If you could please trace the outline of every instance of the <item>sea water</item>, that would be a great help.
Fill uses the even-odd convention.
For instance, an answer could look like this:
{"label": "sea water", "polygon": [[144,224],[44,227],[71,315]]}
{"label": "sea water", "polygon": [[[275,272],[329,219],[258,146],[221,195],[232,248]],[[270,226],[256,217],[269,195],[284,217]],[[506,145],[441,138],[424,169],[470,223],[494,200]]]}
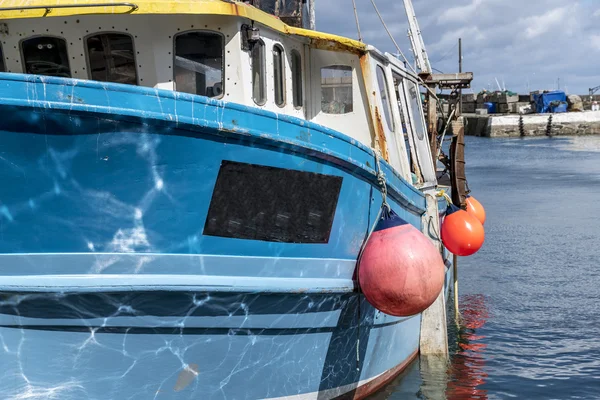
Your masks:
{"label": "sea water", "polygon": [[472,193],[487,209],[486,241],[481,251],[472,257],[459,258],[459,294],[462,323],[459,329],[452,325],[453,311],[449,311],[451,360],[447,366],[435,367],[416,362],[401,376],[372,398],[383,399],[600,399],[600,216],[600,137],[571,137],[504,139],[466,138],[467,179]]}

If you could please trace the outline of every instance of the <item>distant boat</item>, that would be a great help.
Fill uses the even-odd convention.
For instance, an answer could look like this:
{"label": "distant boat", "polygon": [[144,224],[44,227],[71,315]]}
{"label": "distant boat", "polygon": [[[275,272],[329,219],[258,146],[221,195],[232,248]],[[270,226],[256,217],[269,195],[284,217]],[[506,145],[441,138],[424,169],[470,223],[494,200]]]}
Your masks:
{"label": "distant boat", "polygon": [[379,215],[382,202],[382,176],[391,209],[419,230],[429,233],[431,221],[438,222],[437,199],[432,206],[425,196],[436,193],[437,180],[425,125],[417,77],[391,55],[354,40],[294,27],[246,3],[214,0],[138,1],[134,2],[7,0],[1,6],[0,109],[0,395],[4,399],[303,399],[364,398],[398,375],[418,355],[421,314],[397,318],[376,310],[357,289],[355,273],[359,254]]}

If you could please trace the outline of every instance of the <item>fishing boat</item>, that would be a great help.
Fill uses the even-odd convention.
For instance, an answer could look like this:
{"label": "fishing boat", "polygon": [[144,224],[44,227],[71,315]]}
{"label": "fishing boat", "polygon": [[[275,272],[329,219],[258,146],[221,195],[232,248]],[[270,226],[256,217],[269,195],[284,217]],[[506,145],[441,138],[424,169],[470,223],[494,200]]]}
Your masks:
{"label": "fishing boat", "polygon": [[[382,204],[435,242],[446,260],[447,254],[437,238],[443,199],[438,197],[436,174],[422,107],[418,76],[394,56],[355,40],[301,28],[245,2],[210,0],[135,0],[131,3],[100,0],[5,0],[0,7],[0,266],[0,397],[4,399],[304,399],[364,398],[395,377],[418,356],[422,313],[399,318],[376,309],[359,289],[356,273],[361,252],[380,217]],[[296,2],[300,13],[310,14],[303,2]],[[445,293],[451,273],[445,264]]]}

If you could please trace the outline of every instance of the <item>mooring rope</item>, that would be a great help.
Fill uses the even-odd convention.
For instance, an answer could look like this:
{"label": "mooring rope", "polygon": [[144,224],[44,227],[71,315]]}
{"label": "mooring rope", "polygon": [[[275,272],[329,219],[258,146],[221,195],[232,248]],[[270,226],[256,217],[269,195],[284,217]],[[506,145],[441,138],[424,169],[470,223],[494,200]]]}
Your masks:
{"label": "mooring rope", "polygon": [[445,198],[445,199],[449,205],[453,204],[453,202],[449,195],[443,190],[440,190],[440,191],[436,193],[436,197],[441,197]]}
{"label": "mooring rope", "polygon": [[382,198],[382,207],[386,207],[389,212],[390,207],[387,201],[387,187],[385,174],[382,169],[380,163],[381,155],[379,150],[374,150],[376,164],[376,168],[377,180],[381,190]]}
{"label": "mooring rope", "polygon": [[[356,355],[356,366],[357,372],[360,368],[360,347],[361,305],[361,301],[360,294],[361,294],[359,277],[360,261],[365,248],[380,219],[384,213],[389,214],[391,208],[387,201],[387,184],[385,174],[381,167],[381,156],[380,151],[372,148],[375,158],[376,174],[377,180],[382,196],[382,203],[379,209],[372,225],[368,231],[361,247],[357,260],[357,270],[356,274],[358,296],[357,300],[358,304],[357,311],[357,332]],[[371,185],[369,200],[369,204],[373,195],[373,188]],[[371,215],[371,207],[369,206],[369,215]]]}

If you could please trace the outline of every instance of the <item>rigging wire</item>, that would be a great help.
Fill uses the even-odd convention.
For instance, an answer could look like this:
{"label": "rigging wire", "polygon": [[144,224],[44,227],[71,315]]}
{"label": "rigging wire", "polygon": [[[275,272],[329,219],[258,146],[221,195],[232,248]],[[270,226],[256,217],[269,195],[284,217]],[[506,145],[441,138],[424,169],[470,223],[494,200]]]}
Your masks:
{"label": "rigging wire", "polygon": [[436,100],[438,99],[436,93],[426,84],[413,67],[404,54],[395,40],[393,36],[389,30],[386,24],[375,3],[375,0],[370,0],[382,24],[388,35],[394,44],[399,54],[401,55],[409,69],[413,72],[419,81]]}
{"label": "rigging wire", "polygon": [[356,4],[355,0],[352,0],[354,11],[354,12],[356,23],[358,34],[358,39],[361,43],[362,42],[362,38],[360,28],[359,20],[357,11]]}
{"label": "rigging wire", "polygon": [[376,5],[374,0],[370,0],[383,26],[396,48],[398,52],[402,57],[411,70],[416,74],[416,72],[412,66],[408,61],[406,57],[392,35],[387,26],[385,22]]}
{"label": "rigging wire", "polygon": [[436,63],[437,63],[442,61],[448,57],[451,53],[458,45],[458,43],[456,43],[451,49],[444,54],[441,58],[436,61],[433,62]]}

